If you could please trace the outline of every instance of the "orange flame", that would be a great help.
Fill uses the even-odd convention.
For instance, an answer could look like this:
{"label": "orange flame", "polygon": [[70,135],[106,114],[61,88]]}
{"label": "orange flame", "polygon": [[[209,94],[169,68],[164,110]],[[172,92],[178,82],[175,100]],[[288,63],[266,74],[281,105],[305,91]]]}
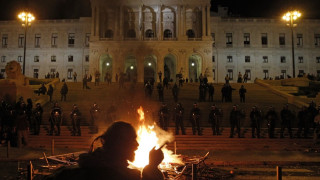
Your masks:
{"label": "orange flame", "polygon": [[140,107],[137,111],[140,116],[140,121],[143,121],[143,123],[145,118],[144,117],[144,112],[142,107],[140,105]]}

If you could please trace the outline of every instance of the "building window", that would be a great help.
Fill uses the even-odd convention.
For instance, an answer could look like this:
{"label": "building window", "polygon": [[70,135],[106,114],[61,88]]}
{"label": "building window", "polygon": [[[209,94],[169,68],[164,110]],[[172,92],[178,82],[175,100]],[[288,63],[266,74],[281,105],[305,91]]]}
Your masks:
{"label": "building window", "polygon": [[279,78],[284,79],[286,76],[286,70],[281,70],[281,77]]}
{"label": "building window", "polygon": [[303,46],[303,35],[301,34],[297,34],[297,46]]}
{"label": "building window", "polygon": [[51,47],[56,48],[57,47],[57,43],[58,35],[57,33],[52,33],[51,42]]}
{"label": "building window", "polygon": [[90,37],[90,33],[86,33],[85,40],[85,46],[88,47],[89,47]]}
{"label": "building window", "polygon": [[148,38],[154,38],[154,32],[150,29],[148,29],[145,33],[145,37]]}
{"label": "building window", "polygon": [[85,62],[89,62],[89,55],[86,55],[85,58]]}
{"label": "building window", "polygon": [[35,47],[38,48],[40,47],[40,43],[41,35],[39,34],[35,34]]}
{"label": "building window", "polygon": [[284,33],[280,33],[279,36],[279,44],[280,46],[284,46],[285,44],[285,34]]}
{"label": "building window", "polygon": [[39,76],[39,69],[33,69],[33,76],[34,78],[38,78]]}
{"label": "building window", "polygon": [[215,62],[215,56],[212,56],[212,62]]}
{"label": "building window", "polygon": [[187,30],[187,34],[188,38],[195,38],[195,34],[193,30],[192,29],[188,29],[190,30]]}
{"label": "building window", "polygon": [[74,56],[70,55],[68,57],[68,62],[73,62],[73,57]]}
{"label": "building window", "polygon": [[314,37],[315,42],[315,46],[318,46],[319,48],[320,44],[320,34],[315,34]]}
{"label": "building window", "polygon": [[51,56],[51,62],[56,62],[56,56]]}
{"label": "building window", "polygon": [[300,56],[298,58],[298,63],[303,63],[303,58],[304,57]]}
{"label": "building window", "polygon": [[244,46],[249,46],[250,44],[250,33],[244,33]]}
{"label": "building window", "polygon": [[22,56],[18,56],[17,60],[18,62],[22,62]]}
{"label": "building window", "polygon": [[268,63],[268,56],[263,56],[263,63]]}
{"label": "building window", "polygon": [[127,36],[129,38],[136,38],[136,33],[134,29],[130,29],[129,31],[128,29]]}
{"label": "building window", "polygon": [[110,29],[108,29],[105,33],[105,38],[111,38],[109,39],[113,38],[113,31]]}
{"label": "building window", "polygon": [[67,77],[68,79],[72,79],[73,69],[68,69],[67,73]]}
{"label": "building window", "polygon": [[286,63],[286,57],[285,56],[281,56],[280,59],[281,64],[282,63]]}
{"label": "building window", "polygon": [[251,80],[251,70],[250,69],[246,69],[245,72],[245,74],[246,72],[248,76],[248,80]]}
{"label": "building window", "polygon": [[246,63],[250,63],[250,56],[245,56],[245,61]]}
{"label": "building window", "polygon": [[24,46],[24,34],[19,34],[18,41],[18,47],[21,48]]}
{"label": "building window", "polygon": [[316,57],[316,63],[320,63],[320,56],[318,57]]}
{"label": "building window", "polygon": [[226,43],[227,47],[231,47],[232,45],[232,33],[226,33]]}
{"label": "building window", "polygon": [[304,73],[305,74],[304,70],[299,70],[298,77],[303,77]]}
{"label": "building window", "polygon": [[213,71],[213,80],[215,80],[215,69],[211,70]]}
{"label": "building window", "polygon": [[229,63],[233,62],[232,56],[227,56],[227,62]]}
{"label": "building window", "polygon": [[267,46],[268,44],[268,42],[267,33],[262,33],[261,36],[261,41],[263,46]]}
{"label": "building window", "polygon": [[228,74],[229,80],[233,80],[233,69],[228,69],[227,74]]}
{"label": "building window", "polygon": [[51,74],[56,72],[56,69],[55,68],[51,68],[50,70]]}
{"label": "building window", "polygon": [[2,48],[7,48],[8,42],[8,35],[7,34],[3,34],[2,37]]}
{"label": "building window", "polygon": [[269,79],[269,71],[267,70],[263,70],[264,76],[265,81],[267,79]]}
{"label": "building window", "polygon": [[1,56],[1,62],[6,62],[6,56]]}
{"label": "building window", "polygon": [[69,33],[68,38],[68,46],[70,47],[74,47],[75,41],[75,33]]}
{"label": "building window", "polygon": [[34,56],[34,62],[39,62],[39,56]]}
{"label": "building window", "polygon": [[171,30],[167,29],[164,31],[164,38],[172,38],[172,34]]}
{"label": "building window", "polygon": [[215,47],[215,33],[211,33],[212,40],[213,42],[212,47]]}

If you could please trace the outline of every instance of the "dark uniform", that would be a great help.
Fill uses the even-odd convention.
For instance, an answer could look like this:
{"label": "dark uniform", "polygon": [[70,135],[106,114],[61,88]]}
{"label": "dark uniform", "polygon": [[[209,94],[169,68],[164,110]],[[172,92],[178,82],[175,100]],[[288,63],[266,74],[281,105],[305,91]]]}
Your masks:
{"label": "dark uniform", "polygon": [[268,128],[268,134],[269,138],[274,138],[274,133],[275,125],[278,120],[278,116],[276,112],[272,106],[269,109],[269,110],[266,115],[267,124]]}
{"label": "dark uniform", "polygon": [[258,138],[260,138],[260,132],[261,122],[262,118],[261,113],[257,108],[255,105],[252,109],[251,113],[250,114],[251,123],[252,133],[252,138],[255,138],[255,131],[256,129],[257,137]]}
{"label": "dark uniform", "polygon": [[242,112],[240,112],[237,108],[237,106],[233,106],[233,108],[231,112],[230,113],[230,126],[231,124],[230,138],[233,138],[234,130],[235,126],[237,129],[238,136],[239,138],[241,137],[240,133],[241,129],[240,131],[240,126],[241,118],[243,118],[243,116],[244,116]]}
{"label": "dark uniform", "polygon": [[[16,121],[15,125],[18,139],[18,146],[19,148],[22,147],[22,142],[24,142],[24,145],[27,146],[28,144],[28,138],[29,124],[27,120],[26,110],[21,109],[17,111]],[[23,139],[25,141],[22,141],[22,137]],[[20,105],[23,106],[23,103]]]}
{"label": "dark uniform", "polygon": [[194,106],[192,110],[191,109],[190,119],[192,126],[193,135],[195,135],[198,130],[198,135],[202,135],[202,134],[200,126],[200,109],[198,107],[197,103],[194,103]]}
{"label": "dark uniform", "polygon": [[291,119],[294,119],[294,114],[288,109],[288,105],[285,105],[281,112],[281,118],[282,120],[281,125],[280,138],[281,138],[285,137],[283,135],[285,128],[288,128],[289,134],[291,139],[292,138],[293,138],[291,127]]}
{"label": "dark uniform", "polygon": [[96,121],[100,118],[100,109],[96,103],[94,103],[92,107],[90,109],[91,121],[91,125],[94,126]]}
{"label": "dark uniform", "polygon": [[55,125],[57,128],[57,130],[55,134],[58,136],[60,135],[60,127],[62,123],[62,109],[58,106],[58,102],[57,104],[56,102],[51,112],[51,115],[49,120],[50,122],[50,128],[51,126],[50,130],[49,135],[53,135],[53,133],[55,130]]}
{"label": "dark uniform", "polygon": [[164,101],[164,89],[161,83],[158,83],[157,88],[159,97],[159,101],[162,102]]}
{"label": "dark uniform", "polygon": [[162,104],[162,106],[159,111],[159,122],[160,126],[162,129],[167,131],[168,130],[169,120],[169,110],[166,104]]}
{"label": "dark uniform", "polygon": [[214,88],[213,84],[212,83],[208,86],[209,96],[209,101],[212,102],[213,102]]}
{"label": "dark uniform", "polygon": [[307,135],[306,127],[308,122],[307,123],[308,117],[308,111],[306,107],[304,105],[301,110],[298,113],[298,126],[297,137],[300,138],[301,136],[302,129],[304,129],[304,137],[308,136]]}
{"label": "dark uniform", "polygon": [[183,120],[183,117],[184,109],[181,104],[182,103],[178,103],[175,108],[175,112],[174,117],[176,129],[176,135],[180,134],[179,133],[179,128],[181,128],[181,131],[184,136],[186,134],[185,131]]}
{"label": "dark uniform", "polygon": [[212,105],[211,108],[212,108],[209,115],[209,123],[211,123],[212,131],[213,131],[213,135],[221,135],[220,130],[220,121],[222,117],[222,110],[217,108],[215,105]]}
{"label": "dark uniform", "polygon": [[175,102],[178,102],[178,97],[179,89],[176,83],[175,83],[172,89],[172,92],[174,99]]}
{"label": "dark uniform", "polygon": [[64,101],[62,100],[66,101],[66,96],[68,92],[68,87],[66,83],[64,82],[63,86],[62,87],[60,92],[61,94],[61,101]]}
{"label": "dark uniform", "polygon": [[240,102],[243,102],[244,104],[245,100],[245,95],[247,91],[246,90],[243,85],[242,85],[240,89],[239,88]]}
{"label": "dark uniform", "polygon": [[50,99],[50,103],[52,101],[53,89],[52,85],[50,84],[48,89],[47,94],[49,97]]}
{"label": "dark uniform", "polygon": [[77,106],[75,105],[73,105],[73,109],[71,113],[70,112],[70,116],[72,120],[73,131],[72,134],[74,136],[81,136],[80,120],[81,114]]}
{"label": "dark uniform", "polygon": [[34,133],[35,135],[39,135],[40,131],[40,127],[42,120],[43,108],[42,108],[40,103],[38,103],[37,102],[36,107],[33,112],[35,122],[35,126]]}

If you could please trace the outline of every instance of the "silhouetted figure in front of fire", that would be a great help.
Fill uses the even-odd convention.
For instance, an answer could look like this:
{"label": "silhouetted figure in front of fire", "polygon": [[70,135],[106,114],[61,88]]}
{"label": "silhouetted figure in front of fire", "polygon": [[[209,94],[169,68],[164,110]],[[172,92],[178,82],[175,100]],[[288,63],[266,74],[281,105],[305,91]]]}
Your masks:
{"label": "silhouetted figure in front of fire", "polygon": [[35,120],[34,125],[35,123],[34,127],[35,127],[34,131],[34,135],[39,135],[40,131],[40,127],[42,120],[43,108],[42,108],[40,103],[38,103],[37,102],[36,107],[33,112],[34,118],[34,122]]}
{"label": "silhouetted figure in front of fire", "polygon": [[232,111],[230,113],[230,126],[231,124],[230,138],[233,138],[234,133],[234,129],[236,126],[237,130],[238,138],[240,138],[241,137],[240,132],[241,131],[240,128],[240,124],[241,120],[244,116],[244,114],[239,110],[238,109],[237,105],[234,105]]}
{"label": "silhouetted figure in front of fire", "polygon": [[287,128],[291,139],[292,137],[293,139],[293,136],[291,128],[291,120],[294,120],[295,116],[288,108],[288,104],[286,104],[283,108],[281,112],[281,118],[282,122],[281,123],[280,138],[284,138],[284,135],[283,135],[285,128]]}
{"label": "silhouetted figure in front of fire", "polygon": [[[128,160],[133,162],[135,155],[134,151],[137,150],[139,144],[136,140],[137,137],[136,132],[132,125],[125,122],[119,121],[112,124],[105,133],[95,139],[92,144],[91,149],[88,153],[81,154],[79,157],[79,167],[74,168],[66,167],[59,170],[55,173],[47,178],[47,180],[69,180],[73,179],[80,180],[99,180],[103,179],[114,180],[141,180],[140,171],[135,169],[128,169]],[[102,146],[93,151],[93,146],[95,141],[101,140]]]}
{"label": "silhouetted figure in front of fire", "polygon": [[49,121],[50,121],[50,130],[49,135],[53,135],[53,134],[55,130],[55,125],[57,128],[56,135],[59,136],[60,134],[60,128],[62,121],[62,110],[59,106],[58,103],[55,103],[53,108],[52,109]]}
{"label": "silhouetted figure in front of fire", "polygon": [[70,116],[72,120],[73,131],[72,134],[74,136],[81,136],[80,120],[81,114],[76,104],[74,104],[73,107],[73,109],[71,113],[70,112]]}
{"label": "silhouetted figure in front of fire", "polygon": [[213,135],[221,135],[220,130],[220,121],[222,118],[222,110],[217,108],[215,104],[211,106],[211,110],[209,116],[209,123],[211,123],[212,131],[213,131]]}
{"label": "silhouetted figure in front of fire", "polygon": [[261,112],[255,105],[254,107],[253,105],[252,110],[250,114],[251,123],[252,133],[252,138],[255,138],[256,136],[255,137],[255,132],[256,130],[257,137],[258,138],[260,138],[260,130],[262,118]]}
{"label": "silhouetted figure in front of fire", "polygon": [[96,121],[98,121],[100,117],[100,109],[99,107],[95,102],[90,109],[91,121],[91,126],[94,126]]}
{"label": "silhouetted figure in front of fire", "polygon": [[274,133],[275,125],[278,120],[278,116],[275,110],[274,111],[274,107],[270,106],[268,111],[266,115],[267,124],[268,128],[268,132],[269,138],[274,138]]}
{"label": "silhouetted figure in front of fire", "polygon": [[159,164],[163,161],[164,157],[164,155],[160,147],[157,151],[154,147],[149,153],[149,161],[150,163],[146,166],[144,168],[142,174],[142,180],[164,180],[164,176],[162,172],[158,169]]}
{"label": "silhouetted figure in front of fire", "polygon": [[194,106],[192,110],[191,109],[190,119],[192,126],[193,135],[195,135],[197,131],[198,133],[198,135],[202,135],[201,129],[200,126],[200,109],[198,107],[197,103],[194,103],[193,106]]}
{"label": "silhouetted figure in front of fire", "polygon": [[166,104],[164,103],[163,103],[159,111],[159,123],[161,128],[166,131],[168,130],[169,120],[169,110]]}
{"label": "silhouetted figure in front of fire", "polygon": [[183,117],[184,109],[181,104],[182,103],[178,103],[175,108],[175,112],[174,117],[176,129],[176,135],[179,135],[179,129],[181,128],[182,135],[186,135],[183,121]]}
{"label": "silhouetted figure in front of fire", "polygon": [[161,83],[158,83],[157,88],[159,97],[159,101],[162,102],[164,101],[164,89]]}

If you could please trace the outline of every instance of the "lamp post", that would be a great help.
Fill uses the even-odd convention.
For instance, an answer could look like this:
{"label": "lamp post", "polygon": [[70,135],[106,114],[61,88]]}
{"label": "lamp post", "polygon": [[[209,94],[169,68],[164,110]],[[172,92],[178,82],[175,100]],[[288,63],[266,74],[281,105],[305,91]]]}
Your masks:
{"label": "lamp post", "polygon": [[24,48],[23,65],[23,73],[25,76],[25,66],[26,52],[26,48],[27,34],[27,30],[30,25],[31,27],[31,22],[35,20],[35,17],[29,12],[23,12],[19,14],[18,17],[21,21],[22,23],[22,27],[24,27],[24,39],[25,37],[24,44]]}
{"label": "lamp post", "polygon": [[293,28],[297,26],[297,24],[294,24],[294,21],[298,19],[301,15],[302,14],[298,11],[290,11],[288,12],[281,18],[289,23],[286,25],[289,26],[291,30],[292,42],[292,57],[293,73],[293,78],[295,78],[295,66],[294,49],[294,39]]}

